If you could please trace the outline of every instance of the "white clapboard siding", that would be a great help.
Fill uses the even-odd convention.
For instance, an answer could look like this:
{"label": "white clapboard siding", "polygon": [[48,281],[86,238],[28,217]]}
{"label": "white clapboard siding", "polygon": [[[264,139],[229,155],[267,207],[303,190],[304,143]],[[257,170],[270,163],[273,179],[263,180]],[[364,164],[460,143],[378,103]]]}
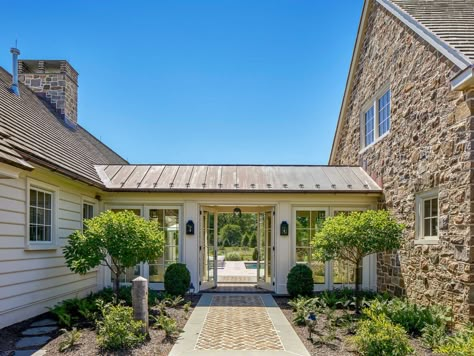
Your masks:
{"label": "white clapboard siding", "polygon": [[[27,205],[26,196],[27,178],[11,179],[0,179],[0,328],[7,326],[47,311],[47,307],[51,307],[64,299],[84,296],[97,289],[97,271],[93,270],[85,275],[74,274],[67,268],[62,252],[62,248],[67,242],[67,237],[74,231],[82,227],[82,200],[83,194],[88,194],[87,187],[81,188],[71,184],[60,183],[62,178],[56,175],[42,172],[40,180],[57,186],[57,199],[58,205],[55,210],[57,224],[56,229],[56,249],[44,250],[26,249],[27,216],[26,211]],[[34,171],[31,175],[36,176]]]}

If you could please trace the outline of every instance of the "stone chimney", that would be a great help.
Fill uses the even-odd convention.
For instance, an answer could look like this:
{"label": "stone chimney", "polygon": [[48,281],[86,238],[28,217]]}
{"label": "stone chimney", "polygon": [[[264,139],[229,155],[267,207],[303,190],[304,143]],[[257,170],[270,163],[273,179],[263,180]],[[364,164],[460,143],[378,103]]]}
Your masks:
{"label": "stone chimney", "polygon": [[37,95],[42,97],[51,104],[54,109],[59,113],[66,123],[72,124],[73,126],[77,124],[78,84],[78,74],[70,64],[64,60],[18,60],[19,81],[31,88]]}

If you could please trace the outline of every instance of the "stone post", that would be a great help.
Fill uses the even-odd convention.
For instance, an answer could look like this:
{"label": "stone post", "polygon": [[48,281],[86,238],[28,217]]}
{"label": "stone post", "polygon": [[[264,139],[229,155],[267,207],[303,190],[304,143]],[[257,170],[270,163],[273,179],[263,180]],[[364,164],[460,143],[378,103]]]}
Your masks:
{"label": "stone post", "polygon": [[132,281],[132,303],[134,315],[134,319],[142,321],[144,323],[144,327],[141,332],[147,335],[149,326],[148,313],[148,280],[140,276],[136,278]]}

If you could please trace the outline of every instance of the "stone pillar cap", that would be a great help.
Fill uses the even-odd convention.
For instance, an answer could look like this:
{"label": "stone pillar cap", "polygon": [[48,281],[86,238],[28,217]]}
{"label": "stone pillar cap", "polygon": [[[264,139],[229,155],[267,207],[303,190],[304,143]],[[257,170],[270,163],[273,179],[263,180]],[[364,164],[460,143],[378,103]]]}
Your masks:
{"label": "stone pillar cap", "polygon": [[132,282],[139,281],[146,281],[148,280],[141,276],[138,277],[132,280]]}

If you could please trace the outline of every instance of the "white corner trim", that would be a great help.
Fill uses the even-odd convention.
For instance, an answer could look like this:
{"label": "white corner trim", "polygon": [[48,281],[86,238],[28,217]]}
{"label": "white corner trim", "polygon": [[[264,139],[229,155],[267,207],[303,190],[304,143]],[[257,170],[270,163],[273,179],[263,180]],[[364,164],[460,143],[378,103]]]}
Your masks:
{"label": "white corner trim", "polygon": [[376,0],[379,4],[385,8],[426,41],[450,60],[462,70],[471,65],[472,63],[468,58],[441,39],[419,22],[399,7],[394,4],[389,0]]}

